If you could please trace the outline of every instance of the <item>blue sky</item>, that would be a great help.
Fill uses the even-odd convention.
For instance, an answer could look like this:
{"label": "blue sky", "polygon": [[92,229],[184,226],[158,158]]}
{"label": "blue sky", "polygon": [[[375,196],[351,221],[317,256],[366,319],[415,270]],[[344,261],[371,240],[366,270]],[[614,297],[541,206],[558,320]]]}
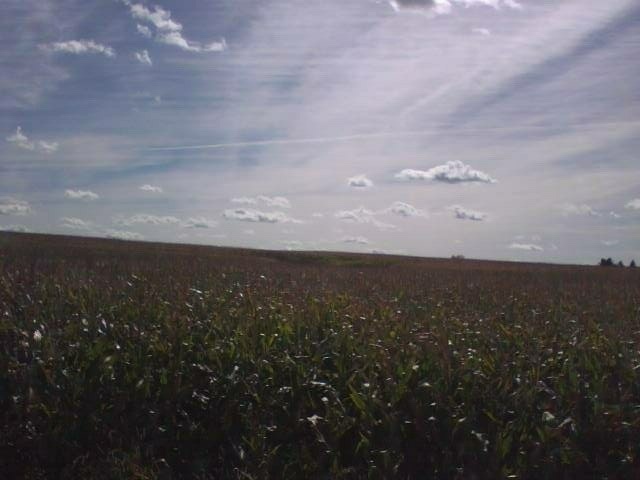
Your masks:
{"label": "blue sky", "polygon": [[594,263],[601,257],[640,261],[640,4],[634,0],[420,0],[286,1],[210,0],[174,1],[4,0],[0,6],[0,220],[1,229],[282,249],[346,250],[535,261]]}

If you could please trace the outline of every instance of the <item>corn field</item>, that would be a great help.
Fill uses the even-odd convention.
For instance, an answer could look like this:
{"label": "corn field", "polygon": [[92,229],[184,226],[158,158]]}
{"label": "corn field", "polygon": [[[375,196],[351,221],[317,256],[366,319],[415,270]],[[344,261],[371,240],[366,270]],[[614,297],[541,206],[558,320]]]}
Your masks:
{"label": "corn field", "polygon": [[196,479],[625,479],[640,478],[640,272],[635,270],[323,253],[288,253],[19,234],[0,234],[0,478]]}

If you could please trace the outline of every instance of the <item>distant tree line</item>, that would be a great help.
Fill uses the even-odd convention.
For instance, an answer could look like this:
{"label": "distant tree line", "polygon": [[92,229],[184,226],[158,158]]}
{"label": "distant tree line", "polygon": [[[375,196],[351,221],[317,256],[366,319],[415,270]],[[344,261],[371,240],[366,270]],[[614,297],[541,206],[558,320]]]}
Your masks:
{"label": "distant tree line", "polygon": [[[620,261],[616,264],[610,257],[606,259],[604,258],[601,259],[599,264],[600,266],[609,267],[617,266],[618,267],[625,267],[624,262]],[[631,260],[630,265],[629,263],[629,268],[635,268],[636,266],[635,260]]]}

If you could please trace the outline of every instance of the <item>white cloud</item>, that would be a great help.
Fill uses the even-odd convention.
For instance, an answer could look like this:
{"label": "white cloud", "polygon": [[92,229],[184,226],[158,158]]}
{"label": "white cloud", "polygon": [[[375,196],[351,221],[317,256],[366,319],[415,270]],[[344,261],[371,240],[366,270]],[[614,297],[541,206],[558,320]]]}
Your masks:
{"label": "white cloud", "polygon": [[157,193],[163,193],[163,189],[159,186],[156,186],[148,184],[145,184],[141,186],[140,185],[139,189],[146,192]]}
{"label": "white cloud", "polygon": [[219,224],[216,221],[207,219],[203,217],[193,217],[188,219],[181,225],[185,228],[204,229],[214,228]]}
{"label": "white cloud", "polygon": [[144,25],[138,24],[136,26],[137,31],[142,35],[147,38],[151,38],[152,36],[152,32],[150,28]]}
{"label": "white cloud", "polygon": [[361,206],[352,210],[345,210],[339,211],[334,214],[335,217],[343,221],[364,224],[371,224],[381,229],[392,229],[397,228],[393,225],[389,224],[380,221],[375,218],[376,213]]}
{"label": "white cloud", "polygon": [[257,200],[262,202],[268,206],[273,207],[287,208],[291,208],[291,204],[287,198],[279,196],[271,197],[261,195],[257,197]]}
{"label": "white cloud", "polygon": [[115,50],[111,47],[97,43],[92,40],[69,40],[71,41],[56,42],[40,45],[41,48],[46,51],[55,52],[69,53],[78,55],[83,54],[101,54],[110,57],[115,57]]}
{"label": "white cloud", "polygon": [[225,40],[203,44],[196,42],[186,40],[179,31],[171,31],[169,32],[161,33],[157,34],[155,38],[159,42],[175,46],[187,51],[199,53],[206,52],[220,52],[226,50],[227,46]]}
{"label": "white cloud", "polygon": [[497,10],[503,7],[514,9],[522,9],[522,5],[515,0],[388,0],[391,7],[397,12],[405,10],[434,15],[439,15],[448,14],[452,12],[454,6],[461,6],[466,8],[474,6],[485,6],[492,7]]}
{"label": "white cloud", "polygon": [[223,39],[219,41],[206,44],[188,40],[182,35],[183,25],[171,19],[171,12],[157,5],[155,5],[149,8],[142,4],[133,3],[128,0],[123,0],[123,3],[129,7],[130,13],[134,19],[152,25],[155,29],[155,36],[150,28],[145,25],[137,24],[137,31],[147,38],[153,38],[158,42],[178,47],[186,51],[195,52],[219,52],[226,49],[226,41]]}
{"label": "white cloud", "polygon": [[15,145],[20,148],[28,150],[35,150],[35,145],[33,141],[32,143],[24,133],[23,135],[22,128],[18,126],[15,133],[11,135],[6,138],[7,142],[11,143]]}
{"label": "white cloud", "polygon": [[367,245],[371,242],[366,238],[361,236],[352,236],[348,237],[345,237],[341,239],[342,244],[343,243],[356,244],[363,245]]}
{"label": "white cloud", "polygon": [[142,240],[144,237],[140,234],[135,232],[118,230],[112,229],[108,229],[104,231],[104,235],[108,238],[124,240]]}
{"label": "white cloud", "polygon": [[62,223],[61,226],[66,228],[85,231],[92,230],[94,227],[92,223],[83,220],[75,217],[65,217],[61,218]]}
{"label": "white cloud", "polygon": [[255,205],[258,203],[262,203],[270,207],[291,208],[291,203],[287,198],[279,196],[270,197],[268,196],[260,195],[256,197],[236,197],[231,199],[231,203],[235,203],[249,205]]}
{"label": "white cloud", "polygon": [[636,198],[638,199],[634,199],[628,202],[625,206],[626,209],[635,210],[640,210],[640,198]]}
{"label": "white cloud", "polygon": [[373,182],[363,174],[361,174],[348,178],[347,182],[348,186],[356,188],[368,188],[373,186]]}
{"label": "white cloud", "polygon": [[134,53],[135,58],[141,63],[151,66],[153,64],[148,51],[146,49]]}
{"label": "white cloud", "polygon": [[236,197],[229,200],[233,203],[244,204],[251,205],[255,205],[258,201],[254,198],[250,197]]}
{"label": "white cloud", "polygon": [[590,205],[584,204],[577,205],[569,203],[566,203],[560,206],[561,212],[564,216],[578,215],[581,216],[590,216],[597,217],[602,215],[593,209]]}
{"label": "white cloud", "polygon": [[431,13],[435,15],[447,14],[451,12],[452,9],[451,0],[390,0],[389,3],[394,10],[398,12],[405,10]]}
{"label": "white cloud", "polygon": [[60,145],[56,142],[52,142],[38,141],[37,145],[39,149],[40,150],[45,153],[53,153],[57,151],[59,146]]}
{"label": "white cloud", "polygon": [[455,218],[462,220],[480,221],[484,221],[487,217],[487,213],[467,209],[463,207],[458,205],[450,206],[450,210],[454,211]]}
{"label": "white cloud", "polygon": [[407,217],[426,217],[427,213],[409,204],[400,201],[396,201],[389,207],[382,212],[385,213],[391,213],[402,216]]}
{"label": "white cloud", "polygon": [[489,29],[485,28],[481,28],[477,27],[479,28],[474,28],[473,27],[472,32],[482,36],[491,36],[491,32]]}
{"label": "white cloud", "polygon": [[437,166],[425,171],[412,169],[405,169],[399,172],[395,176],[396,179],[405,181],[418,180],[427,180],[448,183],[479,182],[484,183],[496,183],[495,179],[483,172],[474,169],[460,161],[449,161],[444,164]]}
{"label": "white cloud", "polygon": [[18,126],[15,133],[7,137],[6,136],[6,141],[14,145],[19,148],[31,151],[39,151],[43,153],[53,153],[58,150],[58,142],[50,142],[40,141],[36,142],[29,140],[26,134],[23,133],[22,128]]}
{"label": "white cloud", "polygon": [[28,202],[4,197],[6,198],[0,198],[0,215],[25,215],[32,212],[30,204]]}
{"label": "white cloud", "polygon": [[601,243],[605,246],[610,247],[618,245],[620,243],[619,240],[602,240]]}
{"label": "white cloud", "polygon": [[520,250],[534,252],[541,252],[545,250],[542,246],[535,244],[511,243],[508,247],[510,249]]}
{"label": "white cloud", "polygon": [[76,190],[66,189],[64,195],[66,198],[76,200],[96,200],[100,198],[98,194],[88,190]]}
{"label": "white cloud", "polygon": [[11,232],[22,233],[26,233],[30,231],[26,226],[22,225],[7,225],[5,226],[0,226],[0,231]]}
{"label": "white cloud", "polygon": [[236,209],[229,209],[224,211],[223,217],[228,220],[233,220],[250,222],[269,223],[303,223],[299,220],[297,220],[288,216],[283,212],[276,211],[272,212],[265,212],[253,209],[238,208]]}
{"label": "white cloud", "polygon": [[130,217],[118,217],[114,218],[114,223],[119,225],[130,226],[136,224],[161,225],[172,225],[179,224],[180,220],[173,216],[160,216],[148,214],[137,214]]}
{"label": "white cloud", "polygon": [[303,246],[303,242],[296,240],[285,240],[281,242],[285,247],[288,250],[298,250],[302,248]]}
{"label": "white cloud", "polygon": [[324,217],[324,213],[318,212],[314,212],[311,216],[314,218],[322,218]]}

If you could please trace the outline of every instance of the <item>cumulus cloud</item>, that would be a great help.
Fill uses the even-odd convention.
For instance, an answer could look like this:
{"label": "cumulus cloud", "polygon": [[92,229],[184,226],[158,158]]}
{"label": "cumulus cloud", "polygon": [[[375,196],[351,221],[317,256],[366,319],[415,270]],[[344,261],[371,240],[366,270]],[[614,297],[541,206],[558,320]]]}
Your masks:
{"label": "cumulus cloud", "polygon": [[228,220],[232,220],[262,223],[303,223],[299,220],[297,220],[288,216],[283,212],[278,211],[270,212],[265,212],[254,209],[236,208],[238,209],[228,209],[223,212],[223,217]]}
{"label": "cumulus cloud", "polygon": [[619,241],[617,240],[602,240],[601,242],[603,246],[610,247],[615,246],[619,244]]}
{"label": "cumulus cloud", "polygon": [[7,225],[5,226],[0,226],[0,231],[10,232],[21,233],[26,233],[30,231],[26,226],[22,225]]}
{"label": "cumulus cloud", "polygon": [[51,142],[39,141],[38,143],[38,147],[42,152],[47,153],[53,153],[57,151],[59,146],[60,145],[56,142]]}
{"label": "cumulus cloud", "polygon": [[112,47],[101,44],[91,40],[69,40],[71,41],[56,42],[39,45],[43,50],[51,52],[57,52],[74,54],[78,55],[85,54],[101,54],[107,57],[115,57],[115,51]]}
{"label": "cumulus cloud", "polygon": [[597,217],[602,215],[590,206],[586,204],[574,205],[576,204],[567,203],[560,206],[561,211],[564,216],[578,215],[579,216],[590,216]]}
{"label": "cumulus cloud", "polygon": [[112,229],[108,229],[104,231],[104,235],[108,238],[124,240],[142,240],[143,236],[140,234],[135,232],[118,230]]}
{"label": "cumulus cloud", "polygon": [[159,186],[154,186],[149,184],[145,184],[141,186],[140,185],[139,189],[146,192],[157,193],[163,193],[163,189]]}
{"label": "cumulus cloud", "polygon": [[220,52],[226,50],[227,46],[225,38],[219,41],[204,44],[187,40],[177,31],[158,33],[155,38],[159,42],[164,43],[168,45],[172,45],[187,51],[199,53],[204,52]]}
{"label": "cumulus cloud", "polygon": [[362,174],[347,178],[347,183],[349,187],[358,188],[369,188],[373,186],[373,182],[363,174]]}
{"label": "cumulus cloud", "polygon": [[141,63],[151,66],[152,65],[152,61],[150,57],[149,52],[146,50],[140,50],[142,51],[135,52],[134,55],[136,59],[137,60]]}
{"label": "cumulus cloud", "polygon": [[279,196],[271,197],[261,195],[257,197],[258,201],[262,202],[268,206],[274,207],[287,208],[291,208],[291,204],[287,198]]}
{"label": "cumulus cloud", "polygon": [[59,145],[57,142],[53,142],[37,141],[39,142],[32,141],[23,133],[22,128],[18,126],[15,133],[7,137],[6,136],[6,141],[19,148],[31,151],[38,151],[44,153],[53,153],[58,150]]}
{"label": "cumulus cloud", "polygon": [[535,244],[513,243],[508,246],[509,249],[528,251],[533,252],[541,252],[545,250],[542,246]]}
{"label": "cumulus cloud", "polygon": [[361,236],[351,236],[347,237],[343,237],[341,240],[342,243],[355,244],[363,245],[367,245],[371,242],[366,238]]}
{"label": "cumulus cloud", "polygon": [[240,197],[232,198],[230,202],[235,203],[249,205],[255,205],[259,203],[262,203],[270,207],[287,208],[291,208],[291,203],[287,198],[280,196],[269,197],[269,196],[260,195],[256,197]]}
{"label": "cumulus cloud", "polygon": [[454,211],[455,218],[460,220],[483,221],[487,218],[487,214],[483,212],[476,211],[467,209],[463,207],[458,205],[450,206],[450,210]]}
{"label": "cumulus cloud", "polygon": [[285,240],[281,242],[285,247],[288,250],[298,250],[302,248],[304,244],[300,241],[296,240]]}
{"label": "cumulus cloud", "polygon": [[150,28],[144,25],[138,24],[136,26],[137,31],[143,36],[147,38],[151,38],[152,36],[152,32]]}
{"label": "cumulus cloud", "polygon": [[352,210],[342,210],[335,213],[334,216],[340,220],[348,222],[364,224],[371,224],[381,229],[392,229],[397,227],[393,225],[382,222],[375,218],[376,212],[372,211],[362,206]]}
{"label": "cumulus cloud", "polygon": [[405,10],[430,13],[435,15],[446,14],[450,13],[452,8],[451,1],[449,0],[390,0],[389,3],[394,10],[398,12]]}
{"label": "cumulus cloud", "polygon": [[628,202],[625,206],[626,209],[635,210],[640,210],[640,198],[636,198],[638,199],[634,199]]}
{"label": "cumulus cloud", "polygon": [[185,228],[204,229],[214,228],[219,224],[216,221],[207,219],[203,217],[193,217],[188,219],[181,225]]}
{"label": "cumulus cloud", "polygon": [[[135,19],[144,24],[137,24],[137,31],[147,38],[153,38],[157,42],[175,46],[186,51],[199,53],[204,52],[219,52],[226,49],[226,41],[223,39],[219,41],[204,44],[199,42],[187,40],[182,34],[183,26],[179,22],[175,21],[171,18],[171,12],[155,4],[150,8],[140,3],[134,3],[129,0],[123,0],[124,4],[129,7],[130,14]],[[143,23],[149,24],[155,31],[155,35],[150,27]]]}
{"label": "cumulus cloud", "polygon": [[30,141],[28,137],[22,132],[22,127],[18,126],[15,133],[7,137],[6,136],[6,141],[20,148],[28,150],[34,150],[35,146],[34,142]]}
{"label": "cumulus cloud", "polygon": [[253,205],[257,204],[257,200],[255,198],[251,197],[236,197],[229,200],[233,203],[252,205]]}
{"label": "cumulus cloud", "polygon": [[179,224],[180,220],[173,216],[160,216],[148,214],[138,214],[128,217],[117,217],[113,220],[115,224],[126,226],[130,226],[135,224],[160,225],[172,225]]}
{"label": "cumulus cloud", "polygon": [[404,181],[425,180],[448,183],[463,183],[468,182],[491,183],[496,183],[495,179],[483,172],[474,169],[460,161],[449,161],[444,164],[437,166],[425,171],[412,169],[405,169],[399,172],[395,176],[396,179]]}
{"label": "cumulus cloud", "polygon": [[389,207],[382,212],[385,213],[390,213],[398,215],[405,217],[426,217],[427,213],[409,204],[400,201],[396,201]]}
{"label": "cumulus cloud", "polygon": [[478,27],[479,28],[473,28],[472,31],[474,33],[483,36],[491,36],[491,32],[490,30],[486,28],[482,28]]}
{"label": "cumulus cloud", "polygon": [[96,200],[100,198],[98,194],[88,190],[76,190],[66,189],[64,195],[66,198],[74,200]]}
{"label": "cumulus cloud", "polygon": [[25,201],[18,200],[11,198],[0,198],[0,215],[25,215],[31,213],[32,209],[29,203]]}
{"label": "cumulus cloud", "polygon": [[94,227],[92,223],[75,217],[62,217],[61,220],[61,226],[65,228],[84,231],[92,230]]}

